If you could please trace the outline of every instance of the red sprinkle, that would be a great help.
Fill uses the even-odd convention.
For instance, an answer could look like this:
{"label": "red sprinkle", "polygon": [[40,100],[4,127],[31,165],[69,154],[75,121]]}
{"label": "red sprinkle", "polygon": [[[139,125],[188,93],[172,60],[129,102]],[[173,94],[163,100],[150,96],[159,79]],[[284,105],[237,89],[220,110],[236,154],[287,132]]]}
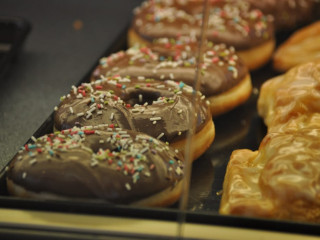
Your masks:
{"label": "red sprinkle", "polygon": [[114,124],[110,124],[109,126],[110,128],[114,128]]}
{"label": "red sprinkle", "polygon": [[98,109],[101,109],[101,105],[99,104],[97,104]]}
{"label": "red sprinkle", "polygon": [[113,160],[112,159],[108,159],[108,163],[110,166],[113,162]]}
{"label": "red sprinkle", "polygon": [[29,149],[27,144],[24,145],[26,146],[24,146],[26,151],[29,151]]}
{"label": "red sprinkle", "polygon": [[130,104],[126,104],[127,109],[128,108],[131,108],[131,105]]}
{"label": "red sprinkle", "polygon": [[220,60],[219,59],[218,57],[214,57],[213,59],[212,57],[212,63],[216,63]]}
{"label": "red sprinkle", "polygon": [[42,153],[42,150],[39,148],[36,149],[38,153]]}
{"label": "red sprinkle", "polygon": [[87,135],[93,134],[96,132],[93,130],[84,130],[84,133]]}
{"label": "red sprinkle", "polygon": [[114,96],[114,100],[118,100],[118,96]]}
{"label": "red sprinkle", "polygon": [[116,86],[116,87],[121,88],[122,88],[122,84],[117,83]]}
{"label": "red sprinkle", "polygon": [[102,89],[102,86],[100,85],[95,86],[96,89]]}
{"label": "red sprinkle", "polygon": [[153,164],[150,165],[150,170],[153,170],[155,167],[155,165]]}

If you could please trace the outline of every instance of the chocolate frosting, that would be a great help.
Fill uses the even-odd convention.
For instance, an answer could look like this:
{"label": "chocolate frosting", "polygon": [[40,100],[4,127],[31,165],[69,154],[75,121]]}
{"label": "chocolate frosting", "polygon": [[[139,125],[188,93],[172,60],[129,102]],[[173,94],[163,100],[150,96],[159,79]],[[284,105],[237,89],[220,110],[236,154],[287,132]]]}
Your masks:
{"label": "chocolate frosting", "polygon": [[311,21],[313,16],[313,12],[315,5],[316,1],[312,0],[259,0],[261,1],[253,0],[244,0],[251,4],[254,7],[261,10],[263,13],[272,15],[274,18],[275,25],[276,30],[289,30],[297,27],[298,24],[306,23]]}
{"label": "chocolate frosting", "polygon": [[[178,79],[193,87],[196,73],[196,59],[198,46],[196,40],[189,38],[181,38],[178,40],[164,38],[158,39],[148,47],[133,47],[124,52],[122,51],[101,59],[99,64],[92,75],[92,80],[97,80],[103,77],[108,77],[117,74],[124,76],[144,76],[148,78],[154,78],[159,80],[174,79]],[[247,76],[248,70],[243,61],[237,55],[233,47],[228,47],[224,44],[214,44],[211,42],[207,42],[204,52],[203,59],[203,64],[201,68],[200,80],[200,91],[207,97],[218,95],[237,85],[242,80]]]}
{"label": "chocolate frosting", "polygon": [[[206,33],[207,39],[216,43],[225,43],[229,46],[233,46],[238,50],[245,50],[261,44],[273,38],[274,34],[272,17],[264,15],[260,10],[251,8],[248,2],[232,0],[216,1],[210,1],[210,14],[208,24],[208,29]],[[199,38],[201,30],[203,7],[203,1],[196,0],[170,1],[146,1],[134,11],[135,15],[132,23],[132,27],[137,34],[147,41],[152,41],[153,39],[166,37],[171,38],[176,38],[180,36],[191,35]]]}
{"label": "chocolate frosting", "polygon": [[95,126],[101,124],[111,124],[117,127],[145,133],[151,136],[170,143],[173,143],[185,137],[190,128],[191,124],[194,120],[194,115],[191,116],[193,103],[192,98],[195,95],[197,100],[195,105],[196,119],[196,131],[201,130],[208,121],[212,121],[210,112],[207,104],[201,96],[199,92],[195,94],[193,89],[182,82],[166,81],[158,81],[142,77],[134,78],[114,76],[109,78],[91,83],[85,83],[77,88],[75,86],[69,95],[62,97],[62,101],[55,113],[54,118],[55,128],[59,130],[66,129],[76,126],[86,126],[90,125]]}
{"label": "chocolate frosting", "polygon": [[26,145],[15,157],[11,163],[7,175],[8,179],[30,191],[38,193],[44,192],[64,197],[105,200],[114,203],[130,203],[145,198],[170,187],[174,187],[176,183],[182,179],[183,171],[182,157],[164,143],[144,134],[116,129],[100,130],[94,129],[83,129],[75,128],[41,137],[33,144]]}

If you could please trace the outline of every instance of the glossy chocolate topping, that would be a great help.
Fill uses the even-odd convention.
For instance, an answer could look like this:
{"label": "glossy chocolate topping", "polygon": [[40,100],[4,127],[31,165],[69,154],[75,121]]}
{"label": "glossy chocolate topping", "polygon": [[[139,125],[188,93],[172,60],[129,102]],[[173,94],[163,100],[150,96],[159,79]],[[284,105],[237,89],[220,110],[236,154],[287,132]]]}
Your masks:
{"label": "glossy chocolate topping", "polygon": [[[257,9],[252,9],[248,3],[243,1],[229,0],[215,0],[210,2],[210,14],[208,22],[207,39],[216,43],[224,43],[229,46],[233,46],[238,50],[245,50],[263,43],[274,37],[272,17],[263,15],[261,11]],[[135,9],[135,16],[133,20],[132,27],[137,34],[147,41],[152,41],[153,39],[166,37],[171,38],[176,38],[180,36],[192,36],[199,37],[202,23],[203,1],[195,0],[171,1],[159,0],[157,1],[146,1],[139,7]]]}
{"label": "glossy chocolate topping", "polygon": [[193,89],[182,82],[175,82],[170,80],[164,81],[157,81],[153,79],[140,76],[131,78],[127,77],[114,76],[109,78],[91,83],[85,83],[77,88],[75,86],[69,95],[62,97],[62,101],[56,111],[54,116],[55,128],[59,130],[66,129],[76,126],[86,126],[90,125],[95,126],[101,124],[111,124],[116,127],[133,130],[145,133],[160,140],[172,143],[185,137],[190,127],[190,121],[194,121],[192,105],[192,95],[197,96],[196,113],[196,131],[200,131],[211,118],[210,112],[203,96],[198,92],[196,95]]}
{"label": "glossy chocolate topping", "polygon": [[314,7],[316,1],[312,0],[244,0],[251,4],[254,7],[261,10],[263,13],[272,15],[274,18],[274,25],[276,30],[289,30],[295,28],[300,24],[309,22],[312,20]]}
{"label": "glossy chocolate topping", "polygon": [[[102,77],[108,77],[117,74],[124,76],[128,75],[133,76],[144,76],[148,78],[154,78],[160,80],[172,79],[182,81],[193,87],[196,73],[196,59],[198,46],[195,40],[188,38],[182,38],[178,40],[164,38],[158,39],[148,47],[133,47],[124,52],[122,51],[101,59],[99,65],[95,70],[92,76],[92,80],[96,80]],[[218,95],[237,85],[242,80],[247,76],[248,70],[243,61],[237,55],[233,47],[228,47],[224,44],[215,44],[208,42],[204,51],[203,60],[204,63],[201,68],[200,83],[200,91],[207,97]]]}
{"label": "glossy chocolate topping", "polygon": [[163,190],[174,186],[183,176],[183,167],[180,155],[160,141],[144,134],[134,132],[127,130],[118,130],[111,128],[99,131],[97,127],[84,129],[75,128],[40,137],[35,143],[26,145],[15,157],[11,164],[7,173],[7,178],[30,191],[39,193],[43,192],[65,197],[92,199],[98,199],[116,203],[130,203],[145,198]]}

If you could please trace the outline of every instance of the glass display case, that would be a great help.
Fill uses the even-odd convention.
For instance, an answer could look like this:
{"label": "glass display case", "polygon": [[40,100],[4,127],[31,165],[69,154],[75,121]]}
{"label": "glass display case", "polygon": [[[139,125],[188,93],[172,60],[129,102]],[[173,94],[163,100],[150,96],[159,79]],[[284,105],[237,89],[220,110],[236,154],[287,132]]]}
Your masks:
{"label": "glass display case", "polygon": [[[127,41],[127,34],[132,18],[133,9],[141,4],[139,0],[104,1],[100,0],[94,1],[61,1],[57,0],[46,2],[36,0],[28,1],[15,0],[0,2],[0,16],[11,17],[21,17],[27,20],[32,27],[22,51],[1,80],[0,117],[1,138],[0,145],[0,233],[1,239],[127,239],[267,239],[316,239],[320,236],[319,224],[248,217],[222,215],[218,213],[221,197],[222,186],[229,158],[233,150],[245,148],[254,150],[258,148],[267,131],[265,124],[257,112],[256,105],[262,83],[279,74],[272,67],[271,61],[257,70],[250,71],[253,87],[252,94],[245,103],[224,114],[213,118],[216,132],[214,141],[206,152],[191,164],[190,178],[188,195],[184,196],[186,203],[184,207],[176,203],[172,206],[159,208],[143,207],[82,200],[42,200],[13,197],[8,194],[6,183],[6,173],[7,167],[13,157],[24,144],[33,140],[29,136],[39,137],[53,132],[54,107],[58,104],[59,97],[67,93],[72,85],[78,86],[84,82],[89,82],[91,74],[99,62],[100,58],[128,48]],[[277,46],[285,40],[293,31],[283,31],[276,34]]]}

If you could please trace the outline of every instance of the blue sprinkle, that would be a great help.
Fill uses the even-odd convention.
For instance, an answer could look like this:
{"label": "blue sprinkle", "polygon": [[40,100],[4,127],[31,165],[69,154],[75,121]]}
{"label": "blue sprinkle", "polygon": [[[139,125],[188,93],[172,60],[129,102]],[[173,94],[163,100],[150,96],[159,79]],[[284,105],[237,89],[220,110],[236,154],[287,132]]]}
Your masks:
{"label": "blue sprinkle", "polygon": [[117,166],[122,166],[124,164],[120,161],[119,160],[117,164],[119,165]]}
{"label": "blue sprinkle", "polygon": [[145,167],[142,166],[138,167],[137,171],[141,172],[144,168]]}
{"label": "blue sprinkle", "polygon": [[30,149],[34,149],[38,146],[34,145],[28,145],[28,148]]}
{"label": "blue sprinkle", "polygon": [[165,57],[163,56],[161,56],[159,57],[160,61],[164,61],[165,59]]}
{"label": "blue sprinkle", "polygon": [[83,131],[79,131],[78,133],[79,135],[83,135],[85,133]]}
{"label": "blue sprinkle", "polygon": [[94,103],[95,101],[95,100],[92,96],[91,98],[91,102]]}
{"label": "blue sprinkle", "polygon": [[169,164],[174,164],[174,160],[169,160]]}
{"label": "blue sprinkle", "polygon": [[52,157],[54,154],[55,153],[51,150],[49,150],[49,153]]}
{"label": "blue sprinkle", "polygon": [[138,154],[137,153],[136,158],[140,159],[142,157],[140,156],[142,155]]}
{"label": "blue sprinkle", "polygon": [[186,85],[182,82],[180,82],[179,85],[180,88],[182,88]]}
{"label": "blue sprinkle", "polygon": [[125,89],[126,87],[126,85],[122,85],[122,89]]}
{"label": "blue sprinkle", "polygon": [[234,67],[230,66],[228,68],[229,71],[234,71]]}

